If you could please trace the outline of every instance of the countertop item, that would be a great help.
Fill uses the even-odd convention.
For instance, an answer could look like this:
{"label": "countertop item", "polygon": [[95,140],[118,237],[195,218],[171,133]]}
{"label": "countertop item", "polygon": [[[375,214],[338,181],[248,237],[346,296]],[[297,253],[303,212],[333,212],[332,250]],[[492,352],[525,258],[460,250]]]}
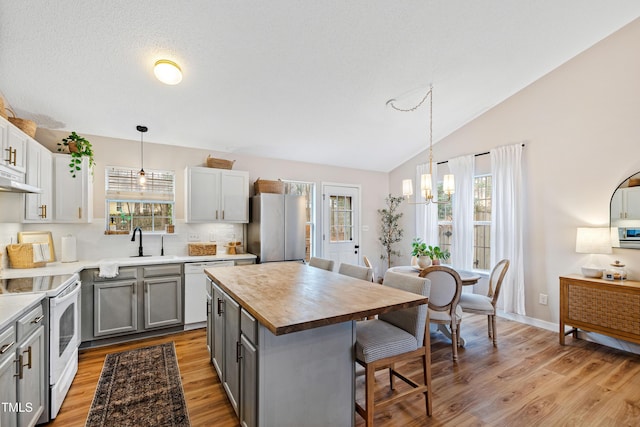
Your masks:
{"label": "countertop item", "polygon": [[428,299],[423,296],[379,285],[309,266],[300,262],[276,262],[270,263],[206,269],[205,273],[247,311],[275,335],[280,335],[359,319],[378,314],[427,303]]}

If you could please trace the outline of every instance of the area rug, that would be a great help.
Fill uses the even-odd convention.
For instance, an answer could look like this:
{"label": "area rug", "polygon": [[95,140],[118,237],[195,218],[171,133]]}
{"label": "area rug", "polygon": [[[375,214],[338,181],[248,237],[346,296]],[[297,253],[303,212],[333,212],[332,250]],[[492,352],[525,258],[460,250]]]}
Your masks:
{"label": "area rug", "polygon": [[188,427],[190,424],[175,351],[174,342],[106,355],[104,364],[85,426],[89,427],[132,426],[174,427]]}

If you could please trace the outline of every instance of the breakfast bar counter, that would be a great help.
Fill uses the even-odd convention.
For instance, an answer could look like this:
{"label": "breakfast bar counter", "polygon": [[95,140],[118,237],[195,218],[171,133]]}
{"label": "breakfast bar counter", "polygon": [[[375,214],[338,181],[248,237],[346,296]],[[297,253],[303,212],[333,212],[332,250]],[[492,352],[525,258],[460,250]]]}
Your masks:
{"label": "breakfast bar counter", "polygon": [[427,303],[425,297],[319,269],[297,262],[277,262],[236,267],[220,268],[206,270],[207,275],[242,307],[246,310],[275,335],[279,335],[364,318],[369,316]]}
{"label": "breakfast bar counter", "polygon": [[214,365],[231,403],[243,426],[350,426],[354,424],[355,378],[354,349],[357,319],[427,303],[425,297],[316,268],[297,262],[277,262],[263,264],[205,269],[209,279],[209,303],[208,340]]}

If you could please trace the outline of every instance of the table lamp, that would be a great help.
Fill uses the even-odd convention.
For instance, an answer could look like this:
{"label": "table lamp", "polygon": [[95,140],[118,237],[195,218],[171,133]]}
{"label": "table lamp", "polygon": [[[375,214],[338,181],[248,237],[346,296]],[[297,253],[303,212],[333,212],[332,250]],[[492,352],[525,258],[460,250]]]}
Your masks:
{"label": "table lamp", "polygon": [[583,276],[597,278],[602,277],[603,269],[595,260],[594,254],[608,254],[612,253],[611,236],[611,231],[609,227],[596,227],[592,228],[578,227],[576,237],[576,252],[590,254],[589,263],[581,268]]}

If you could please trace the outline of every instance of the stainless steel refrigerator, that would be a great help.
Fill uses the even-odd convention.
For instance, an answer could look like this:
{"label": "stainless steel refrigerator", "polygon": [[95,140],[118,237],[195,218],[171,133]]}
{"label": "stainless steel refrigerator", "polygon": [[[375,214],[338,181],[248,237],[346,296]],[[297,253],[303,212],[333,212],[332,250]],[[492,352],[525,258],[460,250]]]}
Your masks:
{"label": "stainless steel refrigerator", "polygon": [[258,262],[267,262],[297,260],[304,260],[306,253],[306,221],[305,200],[304,196],[262,193],[251,198],[251,220],[248,227],[248,251],[258,256]]}

